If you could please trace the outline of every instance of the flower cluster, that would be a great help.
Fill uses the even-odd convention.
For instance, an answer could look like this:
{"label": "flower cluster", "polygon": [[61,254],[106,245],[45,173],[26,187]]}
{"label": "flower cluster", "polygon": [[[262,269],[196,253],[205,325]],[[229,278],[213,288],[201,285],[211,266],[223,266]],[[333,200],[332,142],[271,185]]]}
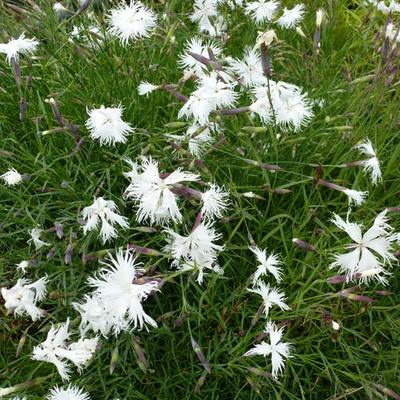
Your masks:
{"label": "flower cluster", "polygon": [[98,342],[98,338],[97,337],[90,339],[82,338],[75,342],[69,343],[67,342],[70,337],[69,327],[70,323],[69,318],[66,322],[56,327],[52,326],[48,332],[46,340],[40,344],[34,347],[32,355],[32,360],[43,361],[54,364],[56,367],[58,372],[63,380],[68,380],[70,376],[70,367],[68,363],[75,365],[79,371],[89,362],[97,348]]}
{"label": "flower cluster", "polygon": [[[265,318],[268,318],[271,307],[276,306],[283,310],[288,310],[289,308],[285,301],[285,296],[282,291],[265,283],[261,278],[272,274],[278,283],[282,280],[282,262],[278,254],[272,253],[267,257],[267,251],[254,246],[249,248],[255,255],[259,264],[253,278],[253,287],[247,291],[257,294],[262,298],[263,303],[262,307],[264,312]],[[278,374],[284,369],[284,360],[290,357],[291,347],[290,343],[282,342],[283,331],[283,327],[277,328],[276,324],[271,321],[267,321],[264,332],[268,334],[270,339],[270,343],[263,341],[250,350],[245,353],[245,356],[255,356],[253,355],[271,356],[272,364],[272,377],[277,378]]]}

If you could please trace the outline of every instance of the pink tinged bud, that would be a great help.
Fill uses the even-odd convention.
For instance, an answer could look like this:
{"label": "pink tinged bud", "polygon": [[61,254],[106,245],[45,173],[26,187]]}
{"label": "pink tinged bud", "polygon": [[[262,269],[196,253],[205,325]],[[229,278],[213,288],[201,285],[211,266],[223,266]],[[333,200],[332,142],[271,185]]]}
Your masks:
{"label": "pink tinged bud", "polygon": [[327,283],[332,284],[337,284],[341,283],[346,282],[348,281],[348,277],[345,275],[338,275],[336,276],[330,277],[327,279]]}
{"label": "pink tinged bud", "polygon": [[379,291],[375,291],[375,293],[381,296],[391,296],[395,294],[396,293],[388,291],[382,290],[377,290]]}
{"label": "pink tinged bud", "polygon": [[400,395],[395,392],[392,390],[387,388],[380,384],[375,384],[374,382],[373,386],[380,391],[386,395],[396,400],[400,400]]}
{"label": "pink tinged bud", "polygon": [[56,247],[52,247],[54,248],[51,248],[46,257],[48,259],[52,259],[54,256],[56,252]]}
{"label": "pink tinged bud", "polygon": [[254,160],[246,159],[244,160],[247,164],[259,167],[262,169],[268,170],[271,171],[276,171],[281,170],[281,167],[277,165],[273,164],[269,164],[261,162],[256,161]]}
{"label": "pink tinged bud", "polygon": [[67,247],[66,252],[65,250],[64,261],[67,266],[68,265],[72,263],[73,250],[73,246],[71,242]]}
{"label": "pink tinged bud", "polygon": [[358,287],[352,287],[336,293],[336,296],[346,298],[351,300],[360,302],[365,303],[372,303],[376,301],[375,299],[365,296],[352,293],[358,289]]}
{"label": "pink tinged bud", "polygon": [[302,240],[297,238],[293,238],[292,241],[294,245],[301,249],[309,252],[313,252],[316,251],[316,247]]}
{"label": "pink tinged bud", "polygon": [[202,198],[202,193],[199,191],[185,186],[181,186],[179,187],[175,187],[171,189],[171,191],[179,196],[183,197],[187,199],[195,198],[201,200]]}
{"label": "pink tinged bud", "polygon": [[217,110],[216,109],[215,114],[220,115],[234,115],[250,111],[250,107],[249,106],[246,106],[242,107],[230,109],[222,110]]}
{"label": "pink tinged bud", "polygon": [[134,244],[128,244],[128,249],[134,249],[135,252],[139,254],[147,255],[148,256],[161,256],[162,254],[158,251],[154,249],[138,246]]}
{"label": "pink tinged bud", "polygon": [[205,65],[208,66],[213,63],[211,61],[211,60],[199,54],[191,52],[187,53],[196,60]]}
{"label": "pink tinged bud", "polygon": [[140,369],[145,373],[149,367],[149,363],[146,357],[146,355],[143,348],[142,349],[141,343],[139,337],[135,336],[133,336],[132,341],[133,348],[135,352],[137,359],[137,363]]}
{"label": "pink tinged bud", "polygon": [[54,227],[56,234],[59,239],[62,239],[64,235],[64,233],[62,225],[60,222],[56,221],[54,225]]}
{"label": "pink tinged bud", "polygon": [[61,127],[64,127],[65,125],[64,121],[62,117],[56,102],[54,98],[50,98],[50,99],[46,101],[49,103],[52,110],[54,116],[56,120]]}
{"label": "pink tinged bud", "polygon": [[211,369],[208,361],[204,355],[198,343],[194,340],[192,336],[191,337],[191,342],[194,352],[195,350],[196,355],[204,369],[209,373],[211,373]]}
{"label": "pink tinged bud", "polygon": [[81,4],[81,5],[76,14],[77,15],[79,15],[86,11],[90,5],[92,1],[93,0],[84,0]]}
{"label": "pink tinged bud", "polygon": [[18,89],[20,88],[21,80],[21,76],[20,67],[18,63],[16,62],[14,58],[12,58],[11,62],[14,72],[15,79]]}

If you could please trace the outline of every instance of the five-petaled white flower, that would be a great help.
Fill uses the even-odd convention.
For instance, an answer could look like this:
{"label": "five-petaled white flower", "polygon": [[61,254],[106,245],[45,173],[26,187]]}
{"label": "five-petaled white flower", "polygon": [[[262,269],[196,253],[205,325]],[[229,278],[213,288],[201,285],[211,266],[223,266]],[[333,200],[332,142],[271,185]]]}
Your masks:
{"label": "five-petaled white flower", "polygon": [[265,84],[267,83],[266,77],[264,75],[261,60],[261,56],[259,50],[249,48],[245,50],[244,56],[242,60],[234,59],[230,61],[230,70],[237,75],[241,83],[246,87],[252,87]]}
{"label": "five-petaled white flower", "polygon": [[370,157],[366,160],[356,162],[360,165],[363,166],[365,171],[371,175],[372,184],[376,185],[381,178],[382,178],[382,174],[380,168],[380,164],[375,151],[370,141],[368,139],[355,146],[360,152]]}
{"label": "five-petaled white flower", "polygon": [[48,400],[90,400],[90,395],[81,388],[74,386],[71,385],[66,388],[55,387],[51,389],[47,397],[45,398]]}
{"label": "five-petaled white flower", "polygon": [[182,217],[177,204],[177,197],[173,192],[173,187],[181,182],[195,181],[199,179],[198,175],[182,171],[178,169],[164,178],[160,178],[160,173],[158,167],[158,163],[150,158],[142,158],[140,166],[127,159],[133,170],[124,175],[132,180],[125,192],[125,197],[134,199],[138,203],[137,220],[139,222],[149,219],[151,224],[162,224],[171,220],[175,222],[180,222]]}
{"label": "five-petaled white flower", "polygon": [[282,27],[283,28],[295,28],[302,20],[304,15],[305,9],[305,8],[304,4],[298,4],[291,9],[289,9],[285,7],[283,11],[283,15],[277,20],[278,25]]}
{"label": "five-petaled white flower", "polygon": [[123,107],[120,105],[117,107],[104,107],[103,105],[98,109],[87,110],[89,117],[85,124],[90,133],[91,139],[99,140],[100,144],[113,145],[117,143],[125,143],[127,140],[127,135],[135,130],[130,124],[122,120]]}
{"label": "five-petaled white flower", "polygon": [[[101,263],[106,266],[100,270],[97,275],[88,279],[89,285],[95,288],[93,295],[101,299],[102,305],[106,310],[102,318],[107,318],[111,316],[112,320],[110,321],[115,334],[127,329],[132,325],[132,329],[141,329],[148,326],[157,327],[157,323],[150,316],[146,314],[141,303],[153,292],[158,291],[159,281],[153,280],[143,283],[135,283],[136,279],[146,271],[138,266],[141,264],[135,264],[135,257],[132,250],[121,251],[120,249],[116,254],[115,258],[110,255],[108,260]],[[95,319],[86,314],[87,321],[92,324],[91,328],[95,328],[94,322]],[[102,328],[99,324],[97,329],[103,333],[107,334],[108,327]]]}
{"label": "five-petaled white flower", "polygon": [[202,211],[204,218],[211,219],[215,218],[219,219],[222,218],[223,213],[226,209],[228,205],[228,201],[229,193],[222,188],[215,184],[210,184],[210,188],[201,195],[203,204]]}
{"label": "five-petaled white flower", "polygon": [[0,53],[5,53],[7,61],[11,64],[12,61],[18,62],[20,54],[31,54],[35,52],[37,47],[40,43],[34,39],[25,38],[25,34],[23,32],[18,39],[11,39],[7,44],[0,43]]}
{"label": "five-petaled white flower", "polygon": [[211,34],[215,34],[215,29],[213,25],[209,19],[218,15],[217,6],[217,2],[214,0],[194,0],[194,12],[190,16],[191,21],[199,23],[199,27],[200,31]]}
{"label": "five-petaled white flower", "polygon": [[49,331],[46,340],[40,344],[34,347],[33,352],[31,357],[33,360],[49,362],[55,365],[62,379],[65,381],[69,380],[70,370],[68,361],[75,365],[79,372],[89,362],[97,348],[98,338],[86,339],[82,338],[77,342],[69,344],[67,342],[70,336],[69,329],[69,318],[67,321],[57,327],[52,326]]}
{"label": "five-petaled white flower", "polygon": [[182,236],[170,229],[165,231],[169,236],[167,246],[165,246],[165,251],[171,254],[174,259],[172,265],[182,270],[187,271],[191,270],[198,271],[198,276],[197,280],[200,285],[203,281],[204,277],[204,270],[210,270],[222,274],[223,270],[216,264],[218,253],[222,251],[224,247],[213,243],[221,238],[221,234],[217,233],[210,223],[206,223],[202,222],[196,227],[192,231],[188,236]]}
{"label": "five-petaled white flower", "polygon": [[331,264],[331,268],[337,267],[351,279],[357,274],[360,274],[360,278],[366,280],[369,278],[380,280],[383,284],[385,281],[383,275],[389,274],[384,268],[384,264],[396,259],[393,253],[392,243],[397,240],[397,234],[392,233],[392,228],[388,223],[387,208],[375,218],[373,226],[363,234],[361,230],[362,226],[357,223],[349,222],[349,212],[345,221],[339,216],[335,214],[331,221],[339,228],[347,233],[354,242],[348,245],[349,252],[335,256],[335,261]]}
{"label": "five-petaled white flower", "polygon": [[257,269],[254,275],[253,282],[254,286],[261,276],[266,276],[269,272],[273,275],[278,283],[282,280],[282,268],[279,266],[282,265],[282,261],[280,259],[279,255],[272,253],[267,257],[266,249],[261,249],[257,247],[248,247],[256,256],[257,260],[260,264],[257,267]]}
{"label": "five-petaled white flower", "polygon": [[159,88],[159,86],[154,85],[146,81],[144,81],[140,83],[137,90],[138,90],[138,94],[141,96],[146,95],[146,96]]}
{"label": "five-petaled white flower", "polygon": [[14,168],[12,168],[0,176],[1,179],[9,186],[13,186],[19,184],[23,179],[22,175]]}
{"label": "five-petaled white flower", "polygon": [[245,13],[251,17],[257,23],[261,23],[265,21],[270,22],[275,14],[279,5],[279,2],[274,0],[269,1],[267,0],[257,0],[259,1],[248,2],[245,7]]}
{"label": "five-petaled white flower", "polygon": [[272,376],[276,379],[278,375],[284,368],[284,359],[290,358],[291,344],[286,342],[282,342],[283,331],[283,327],[278,329],[273,322],[267,322],[265,329],[265,333],[269,334],[270,338],[270,343],[263,341],[259,344],[257,344],[250,350],[245,353],[245,356],[261,355],[265,357],[271,355],[272,369]]}
{"label": "five-petaled white flower", "polygon": [[82,227],[85,235],[90,231],[98,229],[99,222],[101,223],[100,236],[103,243],[104,243],[113,238],[117,237],[117,232],[113,225],[116,224],[126,230],[129,226],[128,219],[125,217],[118,214],[118,208],[114,201],[109,200],[99,197],[89,206],[84,208],[82,211],[82,217],[86,220],[86,224]]}
{"label": "five-petaled white flower", "polygon": [[251,289],[246,289],[250,292],[255,293],[261,296],[263,300],[263,305],[266,319],[268,317],[269,311],[272,306],[276,305],[282,310],[287,310],[290,308],[285,302],[285,296],[283,292],[276,288],[272,287],[268,284],[266,284],[262,281],[258,280],[255,286]]}
{"label": "five-petaled white flower", "polygon": [[150,9],[139,1],[131,0],[129,5],[127,4],[121,3],[119,7],[110,10],[108,17],[109,26],[108,31],[111,35],[118,37],[122,45],[126,45],[130,39],[135,40],[148,37],[156,26],[157,21],[156,14]]}
{"label": "five-petaled white flower", "polygon": [[47,276],[32,283],[27,279],[23,278],[18,280],[14,286],[8,289],[3,287],[1,290],[1,294],[5,301],[5,308],[16,315],[29,315],[33,321],[40,319],[44,315],[44,311],[37,307],[37,303],[45,298],[47,291],[46,286],[48,282]]}
{"label": "five-petaled white flower", "polygon": [[219,79],[217,73],[213,72],[208,75],[203,75],[200,77],[197,89],[193,91],[187,101],[180,110],[178,114],[178,118],[186,117],[187,118],[193,118],[195,122],[201,125],[207,125],[209,122],[209,115],[221,107],[232,107],[235,103],[238,97],[238,93],[233,90],[233,83],[227,83]]}
{"label": "five-petaled white flower", "polygon": [[29,243],[33,242],[35,246],[36,249],[39,249],[44,246],[49,246],[50,244],[46,242],[41,240],[40,237],[43,231],[42,229],[38,228],[33,228],[29,233],[31,237],[27,242],[28,243]]}

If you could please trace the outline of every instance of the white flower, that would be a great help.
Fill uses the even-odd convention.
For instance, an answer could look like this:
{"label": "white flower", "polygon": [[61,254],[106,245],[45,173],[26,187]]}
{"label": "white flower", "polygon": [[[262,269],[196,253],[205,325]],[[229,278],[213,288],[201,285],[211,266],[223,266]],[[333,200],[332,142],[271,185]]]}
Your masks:
{"label": "white flower", "polygon": [[269,311],[272,306],[276,305],[282,310],[288,310],[289,306],[285,302],[285,295],[279,289],[272,287],[271,289],[269,284],[266,285],[263,281],[258,280],[256,285],[251,289],[246,289],[250,292],[255,293],[261,296],[263,300],[264,310],[266,319],[268,317]]}
{"label": "white flower", "polygon": [[257,0],[259,1],[248,2],[245,7],[245,13],[251,17],[257,23],[261,23],[265,21],[271,21],[279,5],[279,2],[274,0],[270,1],[264,0]]}
{"label": "white flower", "polygon": [[[137,220],[139,222],[149,219],[151,224],[162,224],[172,220],[175,222],[180,222],[182,217],[177,204],[177,197],[171,190],[173,186],[181,182],[194,181],[198,180],[200,176],[182,171],[178,169],[163,179],[160,177],[160,173],[158,167],[158,163],[150,158],[149,159],[143,158],[140,167],[137,166],[129,160],[133,170],[125,175],[131,179],[131,183],[125,191],[126,198],[132,198],[138,203]],[[137,172],[139,167],[141,172]]]}
{"label": "white flower", "polygon": [[155,13],[139,1],[131,0],[129,5],[122,3],[117,8],[110,10],[108,17],[109,24],[111,25],[107,31],[112,35],[118,37],[122,45],[126,45],[130,39],[135,40],[149,36],[155,27],[157,21]]}
{"label": "white flower", "polygon": [[72,363],[77,367],[79,371],[87,364],[96,349],[98,339],[80,339],[78,342],[67,345],[67,341],[69,338],[69,318],[67,321],[57,327],[52,326],[49,331],[46,340],[37,346],[35,346],[31,357],[33,360],[49,362],[55,365],[62,379],[65,381],[69,379],[70,369],[68,365],[68,361]]}
{"label": "white flower", "polygon": [[112,201],[100,197],[95,199],[92,205],[84,208],[82,211],[82,216],[86,221],[86,225],[83,226],[83,230],[85,235],[90,231],[99,229],[98,228],[99,221],[101,223],[100,236],[103,243],[113,238],[117,237],[117,233],[114,224],[120,225],[119,226],[124,229],[128,229],[129,225],[127,218],[118,214],[118,206]]}
{"label": "white flower", "polygon": [[219,252],[223,250],[223,246],[215,244],[214,241],[219,240],[222,236],[216,232],[211,223],[206,223],[202,222],[187,236],[182,236],[170,229],[164,230],[170,237],[167,245],[164,250],[172,255],[174,259],[172,265],[184,270],[198,270],[198,276],[197,280],[200,285],[203,281],[205,269],[211,270],[218,273],[222,273],[222,271],[216,263]]}
{"label": "white flower", "polygon": [[12,60],[18,62],[20,54],[31,54],[35,52],[37,47],[39,44],[38,40],[25,38],[25,34],[23,32],[18,39],[11,39],[8,43],[4,44],[0,43],[0,53],[5,53],[7,61],[11,64]]}
{"label": "white flower", "polygon": [[345,272],[351,280],[357,274],[361,274],[361,277],[366,281],[370,278],[376,278],[382,282],[382,275],[388,274],[384,269],[384,264],[396,259],[393,253],[392,242],[396,241],[397,235],[392,233],[392,229],[388,223],[387,208],[375,218],[373,226],[363,234],[362,233],[360,224],[349,222],[349,213],[345,222],[340,216],[335,214],[331,221],[339,228],[346,232],[354,242],[346,247],[351,250],[347,253],[335,256],[335,261],[331,264],[330,268],[339,267],[341,272]]}
{"label": "white flower", "polygon": [[22,272],[24,274],[26,273],[26,269],[31,265],[30,261],[29,261],[24,260],[17,264],[16,263],[17,270]]}
{"label": "white flower", "polygon": [[4,305],[6,309],[14,313],[14,315],[29,315],[33,321],[40,319],[44,315],[44,311],[37,307],[37,303],[45,298],[47,291],[46,286],[48,282],[47,276],[32,283],[26,279],[19,279],[16,284],[11,289],[3,288],[1,290],[1,294],[5,301]]}
{"label": "white flower", "polygon": [[123,107],[120,105],[117,107],[104,107],[103,105],[98,109],[87,110],[89,118],[86,122],[86,127],[90,132],[90,136],[94,139],[99,140],[100,144],[113,145],[117,143],[125,143],[127,140],[127,134],[134,131],[130,124],[122,120]]}
{"label": "white flower", "polygon": [[119,318],[115,315],[107,307],[107,305],[98,294],[94,294],[90,295],[84,295],[84,303],[73,303],[73,307],[80,313],[81,317],[80,329],[82,337],[90,330],[96,333],[101,333],[106,338],[113,329],[116,334],[122,331],[128,330],[129,324],[127,320]]}
{"label": "white flower", "polygon": [[290,358],[291,345],[290,343],[282,342],[283,328],[277,328],[273,322],[268,322],[265,329],[265,333],[269,334],[270,338],[270,343],[263,341],[259,344],[255,344],[254,348],[245,353],[245,356],[261,355],[265,357],[271,355],[272,369],[272,375],[275,379],[279,373],[283,370],[284,366],[284,359]]}
{"label": "white flower", "polygon": [[199,23],[199,28],[201,32],[209,33],[212,34],[216,32],[210,20],[211,17],[215,17],[218,15],[216,2],[213,0],[195,0],[194,5],[194,12],[190,16],[191,21]]}
{"label": "white flower", "polygon": [[210,144],[214,142],[214,138],[212,135],[213,132],[219,132],[220,130],[219,126],[215,123],[211,123],[206,126],[202,126],[198,124],[194,123],[190,125],[185,133],[181,135],[166,134],[167,137],[172,139],[180,145],[187,143],[189,152],[194,156],[199,157],[205,150]]}
{"label": "white flower", "polygon": [[191,41],[186,44],[185,48],[185,52],[180,56],[179,65],[184,69],[187,74],[193,74],[199,77],[203,76],[207,70],[207,66],[200,62],[189,54],[192,53],[202,56],[209,59],[208,47],[212,50],[214,56],[218,58],[222,52],[221,48],[216,44],[212,42],[203,42],[201,38],[196,37],[191,39]]}
{"label": "white flower", "polygon": [[380,164],[375,151],[371,143],[368,139],[355,146],[360,152],[370,157],[366,160],[359,162],[359,164],[363,166],[365,171],[371,175],[372,184],[376,185],[381,178],[382,178],[382,174],[380,168]]}
{"label": "white flower", "polygon": [[13,186],[19,184],[23,179],[22,175],[14,168],[11,168],[5,173],[0,176],[1,179],[9,186]]}
{"label": "white flower", "polygon": [[147,96],[152,92],[158,89],[159,86],[154,85],[146,81],[144,81],[140,83],[138,87],[138,93],[140,96],[145,95]]}
{"label": "white flower", "polygon": [[295,85],[284,82],[277,82],[270,80],[270,96],[268,96],[268,86],[260,86],[252,90],[256,100],[250,107],[250,110],[254,112],[261,118],[264,123],[269,123],[274,112],[276,123],[285,128],[293,128],[296,132],[313,117],[312,104],[308,98],[306,93],[302,93],[300,88]]}
{"label": "white flower", "polygon": [[215,72],[210,73],[210,75],[203,75],[199,80],[198,88],[192,92],[189,98],[178,113],[178,118],[186,117],[194,119],[195,123],[199,123],[201,125],[206,125],[209,121],[209,115],[220,107],[232,107],[235,103],[238,97],[238,93],[234,92],[232,83],[226,83],[220,80]]}
{"label": "white flower", "polygon": [[229,194],[216,184],[211,184],[209,189],[206,192],[202,193],[202,201],[203,203],[202,212],[205,218],[210,219],[215,218],[219,219],[222,218],[223,213],[226,209],[228,204],[228,200]]}
{"label": "white flower", "polygon": [[332,326],[333,330],[338,331],[342,328],[341,327],[339,323],[333,320],[330,322],[332,322]]}
{"label": "white flower", "polygon": [[304,15],[305,9],[304,4],[298,4],[291,9],[289,9],[285,7],[283,11],[283,15],[277,20],[278,25],[283,28],[295,28],[302,20]]}
{"label": "white flower", "polygon": [[99,297],[107,311],[104,315],[104,318],[108,318],[109,313],[113,318],[112,322],[114,331],[117,335],[121,330],[125,330],[133,323],[132,329],[141,329],[148,326],[157,327],[157,323],[148,315],[145,312],[142,305],[142,301],[146,300],[150,293],[158,290],[158,281],[152,281],[141,284],[135,284],[134,281],[139,275],[145,272],[142,268],[138,268],[138,264],[135,264],[135,258],[132,251],[126,250],[125,252],[119,250],[114,259],[110,254],[107,262],[102,262],[105,267],[100,270],[96,276],[88,280],[89,285],[95,288],[93,294]]}
{"label": "white flower", "polygon": [[254,275],[253,282],[254,286],[261,276],[266,276],[269,272],[273,275],[278,283],[281,281],[282,272],[282,268],[280,266],[282,262],[277,254],[273,253],[267,256],[266,249],[261,249],[257,247],[248,247],[256,256],[257,260],[260,264],[257,267],[257,269]]}
{"label": "white flower", "polygon": [[70,385],[65,389],[58,387],[57,386],[52,389],[51,389],[49,394],[46,398],[48,399],[46,400],[90,400],[90,398],[89,394],[85,392],[82,388],[75,386]]}
{"label": "white flower", "polygon": [[349,189],[344,189],[343,191],[348,197],[350,205],[353,201],[355,205],[358,206],[364,203],[365,201],[366,196],[368,195],[368,191],[360,191]]}
{"label": "white flower", "polygon": [[230,63],[230,70],[237,75],[243,85],[246,87],[258,86],[259,85],[266,84],[266,78],[263,73],[260,52],[255,49],[247,48],[245,52],[243,60],[233,59]]}
{"label": "white flower", "polygon": [[37,250],[44,246],[49,246],[50,244],[46,242],[41,240],[40,237],[43,231],[42,229],[38,228],[33,228],[29,233],[31,237],[27,242],[28,243],[29,243],[33,242]]}

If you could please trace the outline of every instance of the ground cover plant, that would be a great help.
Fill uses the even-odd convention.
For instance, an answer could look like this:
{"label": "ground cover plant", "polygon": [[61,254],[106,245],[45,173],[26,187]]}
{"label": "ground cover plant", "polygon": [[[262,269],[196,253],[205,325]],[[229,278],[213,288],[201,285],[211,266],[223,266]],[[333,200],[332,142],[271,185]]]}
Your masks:
{"label": "ground cover plant", "polygon": [[264,0],[80,1],[0,0],[0,231],[1,315],[0,397],[10,399],[345,399],[400,399],[399,352],[400,348],[399,277],[400,236],[399,177],[399,81],[400,3],[393,1],[270,1]]}

